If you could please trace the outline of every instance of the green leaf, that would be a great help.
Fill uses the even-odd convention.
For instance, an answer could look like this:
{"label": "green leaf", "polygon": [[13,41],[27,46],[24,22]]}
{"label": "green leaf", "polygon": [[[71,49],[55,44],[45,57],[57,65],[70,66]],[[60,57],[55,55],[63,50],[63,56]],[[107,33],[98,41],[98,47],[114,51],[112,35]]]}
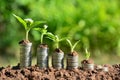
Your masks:
{"label": "green leaf", "polygon": [[70,40],[68,39],[66,39],[70,47],[72,53],[72,44]]}
{"label": "green leaf", "polygon": [[32,29],[40,32],[42,32],[42,28],[34,28]]}
{"label": "green leaf", "polygon": [[45,30],[46,29],[49,27],[46,25],[43,26]]}
{"label": "green leaf", "polygon": [[55,42],[55,37],[52,33],[48,32],[44,35],[47,35],[46,39],[47,38]]}
{"label": "green leaf", "polygon": [[18,16],[14,14],[13,15],[24,27],[26,31],[28,28],[26,23],[23,19]]}
{"label": "green leaf", "polygon": [[54,39],[55,39],[55,37],[52,33],[48,32],[44,35],[47,35],[49,38]]}
{"label": "green leaf", "polygon": [[74,49],[79,42],[81,41],[79,40],[72,46],[72,50],[74,50]]}
{"label": "green leaf", "polygon": [[26,22],[27,26],[29,25],[30,27],[31,23],[32,25],[34,21],[30,18],[27,18],[23,20]]}
{"label": "green leaf", "polygon": [[47,30],[42,28],[34,28],[34,30],[36,30],[42,33],[42,34],[46,34]]}
{"label": "green leaf", "polygon": [[36,27],[41,24],[46,22],[44,21],[37,21],[33,22],[30,26],[30,28]]}
{"label": "green leaf", "polygon": [[50,37],[45,37],[53,41],[54,41],[56,40]]}

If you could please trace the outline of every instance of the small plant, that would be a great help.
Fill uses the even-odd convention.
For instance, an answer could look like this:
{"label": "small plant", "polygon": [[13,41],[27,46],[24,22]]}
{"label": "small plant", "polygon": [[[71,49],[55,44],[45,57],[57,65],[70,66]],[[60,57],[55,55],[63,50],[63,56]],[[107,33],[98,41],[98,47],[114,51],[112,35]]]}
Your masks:
{"label": "small plant", "polygon": [[26,36],[25,40],[23,40],[19,42],[20,46],[20,66],[21,68],[31,66],[32,59],[30,58],[32,57],[31,52],[32,43],[28,41],[30,40],[28,38],[30,30],[34,27],[35,27],[40,24],[44,22],[42,21],[33,21],[33,20],[29,18],[25,19],[23,19],[20,17],[14,14],[12,15],[21,23],[24,28],[26,32],[26,34],[25,38]]}
{"label": "small plant", "polygon": [[73,46],[70,40],[68,38],[67,41],[69,43],[70,49],[70,54],[67,55],[67,69],[79,68],[78,67],[78,55],[76,54],[79,54],[75,51],[74,50],[74,49],[76,46],[80,41],[79,39]]}
{"label": "small plant", "polygon": [[87,60],[89,60],[90,56],[90,51],[89,53],[86,47],[85,52],[86,61]]}
{"label": "small plant", "polygon": [[67,41],[69,43],[71,54],[74,50],[74,49],[79,42],[81,41],[79,39],[73,46],[70,40],[68,38]]}
{"label": "small plant", "polygon": [[31,18],[23,19],[20,17],[14,14],[13,15],[23,26],[26,32],[26,36],[25,40],[28,41],[29,41],[28,36],[30,35],[28,35],[30,30],[34,27],[35,27],[40,24],[43,23],[45,23],[45,21],[33,21]]}
{"label": "small plant", "polygon": [[49,34],[47,38],[48,38],[53,41],[55,42],[55,46],[58,50],[59,48],[59,44],[61,41],[66,40],[66,38],[62,38],[60,39],[57,35]]}
{"label": "small plant", "polygon": [[81,62],[83,69],[88,70],[94,70],[94,61],[92,59],[88,59],[90,58],[90,51],[89,53],[86,47],[85,52],[85,57],[86,59],[82,61]]}
{"label": "small plant", "polygon": [[49,26],[45,25],[44,24],[43,28],[34,28],[34,30],[36,30],[40,32],[41,34],[40,39],[40,43],[43,44],[43,40],[45,35],[49,36],[50,35],[51,37],[52,33],[48,32],[47,31],[47,27]]}
{"label": "small plant", "polygon": [[37,49],[37,64],[39,67],[40,68],[47,68],[48,66],[48,46],[42,42],[45,40],[43,40],[45,35],[48,35],[46,36],[53,34],[49,32],[47,32],[47,27],[49,26],[45,25],[44,24],[43,28],[34,28],[34,30],[36,30],[40,32],[41,33],[40,40],[40,44]]}
{"label": "small plant", "polygon": [[60,69],[64,67],[64,53],[59,47],[59,43],[64,40],[66,40],[66,38],[61,38],[61,39],[56,35],[51,34],[51,35],[48,36],[48,38],[55,42],[55,48],[56,48],[53,54],[52,55],[52,64],[53,68]]}

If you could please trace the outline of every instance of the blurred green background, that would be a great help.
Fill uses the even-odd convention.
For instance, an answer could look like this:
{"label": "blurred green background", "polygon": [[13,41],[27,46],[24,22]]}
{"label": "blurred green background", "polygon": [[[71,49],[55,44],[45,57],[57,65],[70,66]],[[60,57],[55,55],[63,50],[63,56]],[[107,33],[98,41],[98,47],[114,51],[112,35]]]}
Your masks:
{"label": "blurred green background", "polygon": [[[76,50],[79,54],[80,52],[80,60],[84,59],[84,48],[88,47],[91,54],[91,58],[93,58],[94,59],[96,64],[106,64],[104,63],[114,64],[119,63],[120,53],[120,1],[118,0],[4,0],[0,1],[0,66],[6,66],[10,64],[12,65],[16,65],[19,61],[19,46],[18,42],[23,39],[24,39],[25,35],[25,31],[24,29],[13,16],[13,13],[23,18],[31,18],[36,21],[38,20],[47,21],[48,29],[48,31],[58,35],[60,37],[69,37],[72,41],[73,43],[78,40],[80,39],[81,41],[78,46],[77,44]],[[29,38],[30,40],[33,44],[33,56],[34,58],[33,63],[35,64],[36,47],[38,46],[40,38],[40,34],[37,32],[32,30],[30,33]],[[69,51],[69,47],[66,43],[66,41],[63,41],[60,48],[67,54]],[[50,49],[50,53],[54,52],[53,51],[53,42],[47,39],[43,39],[45,40],[44,42],[48,44]],[[43,27],[44,24],[39,25]]]}

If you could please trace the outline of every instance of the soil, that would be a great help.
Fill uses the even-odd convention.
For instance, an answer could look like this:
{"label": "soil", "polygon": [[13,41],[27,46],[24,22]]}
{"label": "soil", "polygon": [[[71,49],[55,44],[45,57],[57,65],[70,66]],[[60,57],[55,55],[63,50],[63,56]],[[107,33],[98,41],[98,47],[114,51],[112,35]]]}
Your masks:
{"label": "soil", "polygon": [[79,54],[75,51],[74,51],[69,54],[67,55],[72,56],[77,56]]}
{"label": "soil", "polygon": [[0,68],[0,80],[120,80],[120,64],[110,65],[109,65],[110,67],[108,68],[113,67],[107,72],[105,72],[101,70],[96,69],[94,70],[83,70],[80,66],[78,69],[74,69],[70,70],[63,69],[57,70],[59,69],[53,69],[52,67],[47,69],[40,69],[36,66],[33,66],[25,68],[20,69],[19,63],[17,66],[12,66],[14,67],[9,66],[5,68],[3,67]]}
{"label": "soil", "polygon": [[20,44],[25,45],[28,43],[30,43],[30,41],[22,40],[18,43]]}
{"label": "soil", "polygon": [[55,52],[59,53],[63,53],[63,51],[61,49],[57,48],[56,47]]}
{"label": "soil", "polygon": [[41,44],[37,47],[44,48],[48,48],[48,45],[46,44]]}
{"label": "soil", "polygon": [[89,60],[85,60],[81,61],[81,64],[94,64],[94,61],[91,59],[87,59]]}

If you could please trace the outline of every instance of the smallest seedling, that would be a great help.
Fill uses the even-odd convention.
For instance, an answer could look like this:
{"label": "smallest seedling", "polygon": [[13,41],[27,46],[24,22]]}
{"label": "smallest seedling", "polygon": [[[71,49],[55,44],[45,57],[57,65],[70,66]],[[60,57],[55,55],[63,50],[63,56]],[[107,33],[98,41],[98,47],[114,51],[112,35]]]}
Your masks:
{"label": "smallest seedling", "polygon": [[90,56],[90,51],[89,53],[86,47],[85,52],[86,61],[87,60],[89,60]]}

